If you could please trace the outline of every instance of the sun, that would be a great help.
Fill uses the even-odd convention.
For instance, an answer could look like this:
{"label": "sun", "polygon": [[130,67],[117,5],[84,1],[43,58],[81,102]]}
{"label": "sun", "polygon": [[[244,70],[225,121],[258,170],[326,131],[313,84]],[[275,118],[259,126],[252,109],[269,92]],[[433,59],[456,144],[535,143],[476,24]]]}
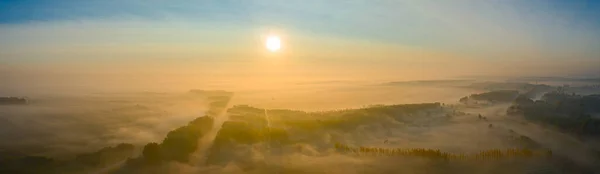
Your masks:
{"label": "sun", "polygon": [[266,46],[267,49],[272,52],[275,52],[281,49],[281,41],[280,37],[274,35],[270,35],[272,36],[267,37],[265,46]]}

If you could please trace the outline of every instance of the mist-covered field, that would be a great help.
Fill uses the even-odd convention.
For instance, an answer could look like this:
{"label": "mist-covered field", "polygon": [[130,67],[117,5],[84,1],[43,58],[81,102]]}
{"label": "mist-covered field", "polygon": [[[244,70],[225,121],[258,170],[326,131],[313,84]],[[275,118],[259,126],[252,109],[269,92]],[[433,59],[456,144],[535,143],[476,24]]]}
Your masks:
{"label": "mist-covered field", "polygon": [[97,94],[70,96],[45,96],[37,98],[31,98],[28,105],[8,105],[0,106],[1,124],[0,129],[1,147],[8,149],[21,151],[28,154],[59,156],[91,151],[124,142],[136,144],[141,144],[162,139],[167,132],[188,122],[194,118],[204,115],[207,105],[205,97],[200,95],[189,94],[141,93],[127,94]]}
{"label": "mist-covered field", "polygon": [[267,0],[190,0],[178,1],[156,0],[0,0],[0,174],[335,174],[600,174],[600,2],[578,0],[327,0],[323,1]]}
{"label": "mist-covered field", "polygon": [[[420,81],[365,83],[340,81],[290,84],[280,88],[244,89],[237,91],[191,90],[175,92],[121,92],[60,95],[38,95],[26,98],[27,104],[0,105],[0,173],[594,173],[599,171],[600,148],[597,114],[598,98],[592,94],[600,91],[592,86],[560,86],[521,82],[498,82],[467,80],[442,80],[438,81]],[[337,145],[358,148],[393,149],[425,149],[438,150],[443,153],[472,155],[489,150],[522,149],[542,152],[551,152],[552,156],[505,157],[494,159],[462,159],[434,158],[421,155],[399,155],[385,150],[374,152],[341,150]],[[582,104],[575,108],[565,104],[553,104],[555,100]],[[556,117],[543,113],[557,113]],[[531,105],[526,99],[536,103]],[[555,121],[564,118],[568,121]]]}

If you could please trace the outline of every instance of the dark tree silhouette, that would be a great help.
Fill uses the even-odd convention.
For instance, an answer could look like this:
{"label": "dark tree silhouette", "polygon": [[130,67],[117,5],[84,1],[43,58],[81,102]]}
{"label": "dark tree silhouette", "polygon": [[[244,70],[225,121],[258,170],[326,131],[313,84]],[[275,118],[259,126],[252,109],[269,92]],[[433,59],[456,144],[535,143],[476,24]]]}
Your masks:
{"label": "dark tree silhouette", "polygon": [[142,154],[145,161],[150,164],[156,164],[161,162],[162,160],[162,156],[161,152],[160,147],[157,143],[148,143],[148,144],[144,146]]}

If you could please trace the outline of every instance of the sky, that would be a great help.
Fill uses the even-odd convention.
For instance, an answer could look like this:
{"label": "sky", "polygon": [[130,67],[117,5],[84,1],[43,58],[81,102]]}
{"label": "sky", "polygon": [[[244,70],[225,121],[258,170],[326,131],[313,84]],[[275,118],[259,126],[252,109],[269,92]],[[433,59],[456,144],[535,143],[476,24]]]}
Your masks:
{"label": "sky", "polygon": [[[38,78],[46,80],[53,74],[62,74],[54,78],[63,79],[67,73],[73,78],[91,79],[86,74],[96,74],[111,80],[109,75],[134,78],[140,76],[162,78],[180,77],[180,81],[202,81],[220,79],[236,80],[243,79],[323,79],[402,80],[448,78],[473,75],[516,76],[592,76],[600,74],[600,2],[589,0],[568,1],[562,0],[490,0],[486,1],[472,0],[439,1],[427,0],[243,0],[177,0],[173,1],[159,0],[1,0],[0,5],[0,73],[0,77],[14,81],[24,74],[36,74]],[[264,50],[264,38],[270,34],[280,35],[284,48],[275,54]]]}

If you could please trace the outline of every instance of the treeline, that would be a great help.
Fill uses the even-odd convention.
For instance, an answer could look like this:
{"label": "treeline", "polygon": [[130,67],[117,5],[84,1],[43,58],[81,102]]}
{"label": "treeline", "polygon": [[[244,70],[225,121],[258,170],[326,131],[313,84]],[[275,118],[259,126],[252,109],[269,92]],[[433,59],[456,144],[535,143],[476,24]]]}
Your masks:
{"label": "treeline", "polygon": [[[175,161],[184,163],[188,161],[190,156],[198,147],[198,140],[211,130],[213,127],[214,118],[224,111],[231,97],[230,93],[219,91],[216,93],[223,93],[228,95],[223,96],[204,91],[203,95],[207,95],[207,99],[211,102],[205,116],[199,117],[193,120],[186,125],[173,130],[169,132],[162,142],[158,143],[149,143],[144,146],[141,157],[134,158],[135,152],[135,146],[131,144],[123,143],[117,145],[113,147],[105,147],[95,152],[79,154],[74,159],[68,160],[61,160],[40,156],[9,155],[11,157],[4,157],[4,152],[0,152],[0,173],[21,174],[35,174],[39,173],[48,174],[61,173],[59,174],[78,173],[92,173],[102,169],[114,167],[120,172],[127,173],[139,173],[139,169],[143,169],[149,166],[160,166],[159,164],[163,162]],[[147,173],[143,171],[140,173]]]}
{"label": "treeline", "polygon": [[482,82],[478,83],[473,83],[473,84],[466,86],[470,88],[482,89],[491,91],[502,90],[517,90],[522,92],[534,90],[541,90],[550,89],[554,87],[548,85],[542,84],[519,83],[512,82]]}
{"label": "treeline", "polygon": [[[437,108],[441,107],[441,103],[434,103],[407,104],[389,105],[372,105],[367,107],[361,108],[355,108],[341,109],[326,111],[322,111],[308,112],[295,110],[285,109],[268,109],[265,111],[274,116],[291,115],[308,115],[312,116],[337,115],[341,115],[350,113],[363,112],[373,113],[377,114],[382,113],[386,114],[403,113],[407,113]],[[238,114],[242,113],[251,114],[264,114],[265,109],[253,107],[248,105],[236,105],[229,109],[228,108],[228,112]]]}
{"label": "treeline", "polygon": [[425,113],[432,112],[437,109],[442,109],[440,103],[428,103],[424,104],[390,105],[382,105],[365,108],[320,112],[309,112],[279,109],[275,110],[267,110],[244,105],[235,106],[228,110],[230,121],[225,122],[219,131],[209,152],[207,163],[211,165],[220,164],[225,164],[237,157],[229,152],[238,145],[265,143],[269,144],[272,148],[287,144],[299,143],[306,141],[313,141],[306,138],[292,138],[289,132],[305,137],[309,137],[325,129],[332,129],[353,130],[360,125],[371,124],[374,122],[387,122],[391,119],[399,118],[407,115],[421,112]]}
{"label": "treeline", "polygon": [[188,125],[181,127],[169,132],[164,140],[160,144],[156,143],[149,143],[143,147],[143,159],[147,162],[153,164],[159,163],[165,161],[175,161],[185,163],[187,163],[191,154],[198,148],[198,140],[205,135],[208,131],[212,129],[214,118],[209,116],[200,117],[189,123]]}
{"label": "treeline", "polygon": [[190,122],[186,125],[178,128],[169,132],[162,142],[158,143],[154,142],[149,143],[144,146],[140,157],[128,159],[124,166],[113,172],[114,173],[165,173],[161,172],[163,165],[170,162],[189,163],[190,157],[199,147],[198,141],[213,129],[215,118],[220,117],[225,110],[231,98],[232,93],[220,91],[225,96],[219,95],[213,95],[204,91],[189,91],[191,92],[206,95],[211,102],[209,104],[209,109],[204,117],[199,117]]}
{"label": "treeline", "polygon": [[406,121],[408,116],[413,114],[422,113],[426,115],[442,111],[441,103],[424,103],[422,104],[381,105],[375,105],[368,107],[356,109],[345,109],[330,111],[307,112],[294,110],[276,109],[262,109],[253,107],[246,105],[240,105],[232,107],[227,111],[230,115],[230,120],[245,122],[252,125],[255,124],[261,125],[267,122],[265,118],[267,114],[271,119],[271,124],[297,129],[309,130],[314,131],[320,129],[339,129],[350,130],[354,129],[358,126],[375,122],[387,122],[391,119],[402,122]]}
{"label": "treeline", "polygon": [[0,105],[18,105],[27,104],[28,102],[28,100],[24,98],[16,97],[0,97]]}
{"label": "treeline", "polygon": [[519,95],[519,91],[515,90],[495,90],[497,91],[484,92],[486,93],[473,94],[459,99],[459,102],[466,104],[473,102],[477,103],[479,101],[483,102],[498,103],[502,103],[511,102]]}
{"label": "treeline", "polygon": [[237,158],[229,152],[237,145],[245,145],[261,143],[268,143],[271,147],[280,146],[290,143],[290,139],[288,131],[286,129],[278,127],[269,127],[265,124],[252,124],[247,122],[237,121],[228,121],[223,124],[210,148],[206,163],[210,165],[223,164],[232,159]]}
{"label": "treeline", "polygon": [[[212,129],[213,129],[215,117],[219,117],[221,113],[225,110],[231,98],[231,94],[221,91],[225,96],[218,95],[210,96],[209,100],[213,100],[209,104],[209,109],[206,113],[206,116],[196,118],[185,126],[181,127],[169,132],[165,138],[161,143],[149,143],[144,146],[141,159],[131,160],[128,163],[133,166],[145,164],[150,164],[154,165],[164,162],[174,161],[184,163],[189,162],[190,155],[198,149],[198,140],[206,134]],[[194,92],[201,93],[197,91],[191,91]],[[201,94],[205,94],[204,90]]]}
{"label": "treeline", "polygon": [[224,123],[216,138],[215,142],[228,141],[233,141],[237,143],[244,144],[252,144],[262,142],[266,140],[282,142],[287,142],[289,137],[288,133],[285,129],[276,127],[258,126],[252,126],[247,123],[243,122],[229,121]]}
{"label": "treeline", "polygon": [[361,125],[372,123],[378,123],[389,124],[389,120],[393,120],[401,122],[405,122],[412,119],[409,116],[420,113],[427,115],[442,111],[441,103],[425,103],[423,104],[414,104],[392,105],[381,105],[358,109],[354,109],[326,112],[322,112],[312,113],[313,120],[291,120],[287,122],[288,125],[309,128],[341,129],[344,130],[352,130]]}
{"label": "treeline", "polygon": [[600,136],[600,120],[592,118],[592,114],[600,113],[600,95],[592,95],[582,96],[573,94],[569,94],[559,91],[554,91],[544,95],[541,100],[534,101],[524,96],[519,96],[515,101],[512,106],[508,108],[507,113],[509,115],[522,115],[526,119],[552,125],[571,133]]}
{"label": "treeline", "polygon": [[399,148],[386,148],[364,147],[350,147],[350,146],[338,143],[335,143],[334,147],[340,152],[347,152],[365,155],[373,154],[371,155],[396,156],[410,156],[423,157],[437,159],[498,159],[510,157],[524,157],[547,156],[551,156],[552,154],[551,150],[539,151],[534,151],[530,149],[508,149],[504,150],[496,149],[482,151],[478,153],[470,154],[456,154],[445,152],[443,152],[438,149],[416,148],[407,149]]}
{"label": "treeline", "polygon": [[393,114],[412,113],[422,111],[429,109],[433,109],[440,108],[442,104],[435,102],[437,103],[431,103],[409,104],[385,105],[372,105],[368,107],[356,109],[345,109],[330,111],[323,111],[310,113],[318,116],[319,115],[329,115],[333,114],[338,115],[351,114],[359,112],[363,112],[375,114],[384,114],[388,115]]}
{"label": "treeline", "polygon": [[0,159],[0,173],[15,174],[46,173],[44,174],[61,173],[84,173],[109,166],[125,160],[131,157],[134,152],[134,145],[123,143],[113,147],[106,147],[95,152],[81,154],[76,156],[75,159],[69,160],[57,160],[52,158],[40,156],[27,156],[9,159]]}

